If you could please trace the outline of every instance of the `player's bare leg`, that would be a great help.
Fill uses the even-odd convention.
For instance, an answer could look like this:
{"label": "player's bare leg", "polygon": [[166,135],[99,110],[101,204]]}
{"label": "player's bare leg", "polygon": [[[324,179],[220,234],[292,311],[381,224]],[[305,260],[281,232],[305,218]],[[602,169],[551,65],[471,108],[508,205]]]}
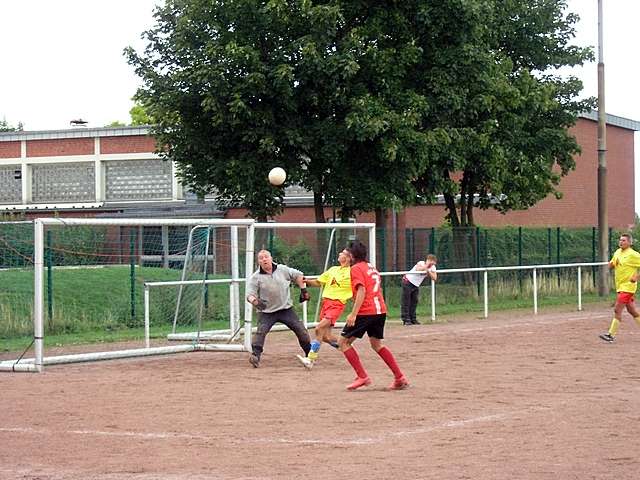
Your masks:
{"label": "player's bare leg", "polygon": [[[607,333],[599,335],[601,339],[607,342],[613,342],[618,331],[620,323],[622,317],[622,313],[625,307],[625,304],[617,300],[614,306],[614,317],[611,322],[610,327]],[[629,304],[626,304],[628,310],[629,308]],[[633,308],[635,311],[635,304]]]}
{"label": "player's bare leg", "polygon": [[311,349],[306,357],[297,356],[299,360],[305,368],[310,369],[313,367],[314,362],[318,360],[320,347],[323,342],[328,343],[336,348],[338,347],[337,340],[331,333],[332,328],[332,324],[331,320],[327,318],[323,318],[318,324],[315,329],[315,339],[311,344]]}

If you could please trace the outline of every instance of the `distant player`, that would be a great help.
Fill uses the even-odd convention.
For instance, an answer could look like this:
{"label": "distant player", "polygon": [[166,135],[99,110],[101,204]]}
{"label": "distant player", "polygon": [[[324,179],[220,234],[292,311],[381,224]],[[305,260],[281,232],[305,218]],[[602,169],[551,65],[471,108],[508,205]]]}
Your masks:
{"label": "distant player", "polygon": [[416,313],[419,296],[419,288],[427,276],[433,281],[437,281],[437,272],[436,268],[437,260],[436,256],[432,254],[427,254],[426,259],[418,262],[407,274],[402,277],[401,315],[403,325],[416,325],[420,323],[417,319]]}
{"label": "distant player", "polygon": [[389,389],[396,390],[407,388],[409,384],[399,367],[391,351],[382,344],[387,311],[381,288],[381,276],[374,266],[367,262],[367,247],[359,241],[351,242],[349,249],[352,257],[351,282],[353,297],[353,309],[346,319],[346,324],[341,334],[339,346],[345,357],[358,376],[346,389],[353,390],[371,384],[371,380],[361,362],[358,353],[352,345],[356,339],[361,338],[367,333],[372,349],[383,359],[394,375],[394,380]]}
{"label": "distant player", "polygon": [[637,289],[637,269],[640,268],[640,254],[631,247],[633,241],[630,234],[622,234],[619,239],[619,247],[614,253],[613,257],[609,263],[609,267],[615,269],[615,283],[617,295],[614,310],[614,317],[612,321],[608,332],[600,335],[601,339],[608,342],[613,342],[617,333],[622,316],[622,312],[625,307],[640,327],[640,315],[636,308],[634,295]]}
{"label": "distant player", "polygon": [[311,369],[318,358],[322,341],[338,349],[337,337],[333,336],[331,330],[342,313],[348,300],[352,297],[350,274],[351,255],[345,248],[338,256],[339,265],[331,267],[316,279],[305,279],[307,286],[319,287],[324,286],[320,316],[320,320],[315,329],[315,338],[312,342],[310,351],[306,357],[297,355],[298,360],[307,368]]}

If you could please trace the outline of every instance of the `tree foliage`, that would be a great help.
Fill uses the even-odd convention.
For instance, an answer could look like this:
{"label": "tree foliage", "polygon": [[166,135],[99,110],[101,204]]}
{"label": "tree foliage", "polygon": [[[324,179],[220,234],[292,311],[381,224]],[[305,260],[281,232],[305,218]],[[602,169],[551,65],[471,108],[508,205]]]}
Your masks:
{"label": "tree foliage", "polygon": [[154,130],[165,157],[177,162],[183,181],[199,193],[216,193],[222,200],[244,206],[255,216],[263,219],[281,210],[284,190],[267,184],[266,173],[276,165],[288,171],[288,184],[300,184],[314,192],[317,221],[323,221],[322,205],[329,204],[347,214],[431,201],[443,192],[452,224],[473,224],[473,207],[507,210],[529,207],[556,190],[560,177],[570,171],[578,146],[566,130],[589,104],[575,100],[582,86],[575,78],[563,79],[548,73],[552,68],[578,64],[590,58],[590,51],[570,46],[576,17],[564,14],[567,2],[555,0],[268,0],[169,0],[155,11],[156,25],[144,34],[149,44],[143,53],[129,48],[125,54],[145,83],[135,98],[155,122]]}
{"label": "tree foliage", "polygon": [[23,131],[23,126],[22,122],[19,122],[17,126],[15,126],[11,125],[3,116],[3,118],[0,122],[0,132],[8,132],[19,131]]}

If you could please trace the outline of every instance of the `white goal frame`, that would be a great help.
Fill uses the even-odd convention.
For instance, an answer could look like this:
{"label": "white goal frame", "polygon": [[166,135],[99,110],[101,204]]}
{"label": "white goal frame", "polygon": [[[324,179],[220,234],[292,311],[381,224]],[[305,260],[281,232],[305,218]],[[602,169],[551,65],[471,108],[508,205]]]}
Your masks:
{"label": "white goal frame", "polygon": [[98,352],[44,357],[44,252],[45,248],[44,235],[44,227],[52,225],[63,226],[189,226],[201,225],[221,226],[245,228],[247,232],[246,239],[246,261],[249,272],[253,267],[253,226],[255,221],[251,219],[239,219],[235,220],[190,218],[176,219],[125,218],[119,219],[60,218],[39,218],[34,220],[34,296],[33,313],[34,335],[34,358],[0,361],[0,371],[27,372],[44,372],[44,365],[49,365],[134,357],[207,350],[232,351],[247,351],[247,345],[231,344],[218,345],[195,342],[191,344],[156,347],[150,347],[148,339],[148,322],[145,326],[145,347],[124,350]]}
{"label": "white goal frame", "polygon": [[[230,344],[231,340],[241,333],[252,331],[253,307],[239,298],[239,283],[246,283],[255,270],[255,229],[293,229],[300,228],[325,230],[338,229],[364,229],[368,232],[369,260],[372,264],[376,264],[376,223],[258,223],[251,219],[204,219],[200,218],[166,219],[140,218],[101,219],[81,218],[39,218],[34,220],[34,296],[33,313],[34,335],[34,358],[0,361],[0,371],[27,372],[43,372],[45,365],[50,365],[96,361],[196,351],[224,351],[251,352],[251,335],[245,335],[242,344]],[[107,351],[46,357],[44,351],[44,255],[45,249],[44,228],[51,225],[64,226],[204,226],[224,226],[231,227],[232,255],[238,258],[232,259],[232,278],[211,280],[196,280],[195,283],[225,283],[230,285],[230,330],[199,332],[192,334],[177,334],[169,335],[168,340],[190,340],[190,344],[154,347],[150,347],[148,310],[149,300],[149,288],[154,286],[190,284],[195,281],[173,282],[150,282],[145,285],[145,343],[144,347],[114,351]],[[238,246],[238,228],[246,228],[245,267],[245,278],[240,278],[238,272],[239,251]],[[307,328],[316,325],[307,321],[307,301],[303,305],[303,322]],[[240,303],[244,303],[244,319],[243,326],[239,326]],[[213,339],[229,341],[221,344],[205,343]]]}
{"label": "white goal frame", "polygon": [[[248,234],[252,238],[251,259],[247,249],[247,276],[246,281],[256,268],[254,261],[255,245],[255,229],[297,229],[301,228],[323,230],[343,230],[358,229],[367,231],[369,250],[369,262],[376,265],[376,223],[298,223],[258,222],[249,227]],[[244,315],[245,321],[243,326],[231,322],[231,329],[196,332],[174,333],[168,336],[169,340],[180,341],[208,340],[213,341],[231,341],[238,335],[243,334],[247,352],[251,350],[250,335],[244,335],[252,326],[253,307],[248,302],[244,302],[245,306]],[[317,321],[309,321],[307,307],[308,302],[304,302],[302,306],[303,322],[305,328],[312,328],[317,325]],[[275,325],[270,331],[287,330],[285,325]],[[309,278],[316,278],[318,276],[304,275]],[[205,282],[214,283],[213,279]],[[327,265],[325,261],[325,270]]]}

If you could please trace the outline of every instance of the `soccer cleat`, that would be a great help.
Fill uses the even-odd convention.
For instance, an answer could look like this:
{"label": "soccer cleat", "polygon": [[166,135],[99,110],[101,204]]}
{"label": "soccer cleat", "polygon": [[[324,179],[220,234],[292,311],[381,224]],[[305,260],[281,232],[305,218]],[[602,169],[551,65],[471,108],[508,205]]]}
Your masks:
{"label": "soccer cleat", "polygon": [[311,350],[308,354],[308,359],[313,362],[317,360],[319,355],[320,354],[316,351]]}
{"label": "soccer cleat", "polygon": [[253,354],[252,354],[249,359],[249,363],[255,368],[258,368],[260,363],[260,359],[257,355]]}
{"label": "soccer cleat", "polygon": [[313,361],[306,357],[304,357],[300,355],[296,355],[296,356],[299,361],[305,368],[310,370],[313,366]]}
{"label": "soccer cleat", "polygon": [[367,386],[371,384],[371,380],[368,376],[364,378],[358,377],[354,380],[354,382],[347,386],[347,390],[355,390],[363,386]]}
{"label": "soccer cleat", "polygon": [[403,322],[403,326],[409,326],[413,324],[409,321],[410,322]]}
{"label": "soccer cleat", "polygon": [[599,338],[607,342],[613,342],[615,339],[615,337],[608,333],[603,334],[599,335]]}
{"label": "soccer cleat", "polygon": [[333,341],[329,342],[329,345],[334,348],[337,349],[339,349],[339,345],[337,341]]}
{"label": "soccer cleat", "polygon": [[414,319],[414,320],[411,321],[411,324],[414,325],[420,325],[420,322],[419,321]]}
{"label": "soccer cleat", "polygon": [[409,383],[406,378],[406,377],[402,376],[402,377],[394,379],[394,380],[388,389],[393,390],[400,390],[405,389],[409,387]]}

